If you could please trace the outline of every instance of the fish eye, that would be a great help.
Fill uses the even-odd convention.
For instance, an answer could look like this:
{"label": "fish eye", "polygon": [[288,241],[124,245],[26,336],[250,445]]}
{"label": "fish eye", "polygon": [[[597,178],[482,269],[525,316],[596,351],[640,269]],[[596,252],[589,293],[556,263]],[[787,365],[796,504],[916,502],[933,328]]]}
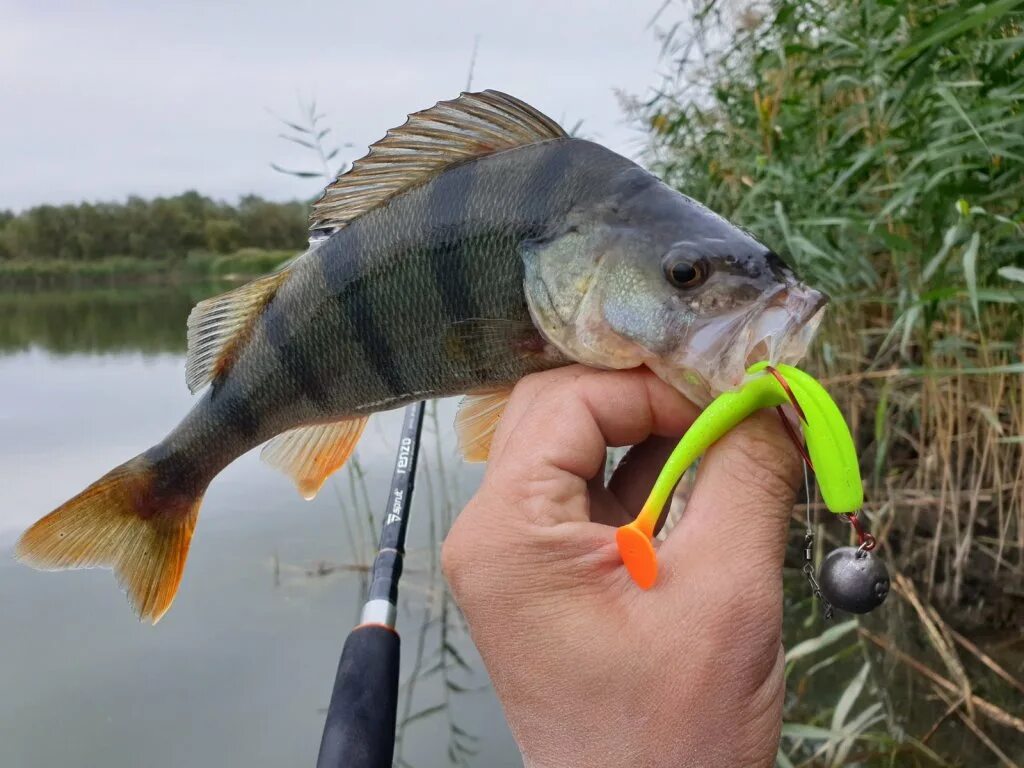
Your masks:
{"label": "fish eye", "polygon": [[665,277],[675,287],[681,289],[692,289],[704,283],[708,276],[708,265],[704,259],[684,259],[676,257],[665,261]]}

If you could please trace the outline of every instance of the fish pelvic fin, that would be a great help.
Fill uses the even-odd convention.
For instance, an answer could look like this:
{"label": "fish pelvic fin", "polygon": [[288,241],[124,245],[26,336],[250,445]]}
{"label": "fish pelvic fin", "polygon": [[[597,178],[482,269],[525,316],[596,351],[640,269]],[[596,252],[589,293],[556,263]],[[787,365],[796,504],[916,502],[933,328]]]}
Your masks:
{"label": "fish pelvic fin", "polygon": [[162,480],[155,465],[143,454],[116,468],[30,527],[17,542],[15,553],[18,560],[38,569],[55,570],[99,567],[111,568],[140,620],[157,623],[172,604],[181,580],[202,497],[165,489],[173,485]]}
{"label": "fish pelvic fin", "polygon": [[186,364],[186,378],[190,391],[195,392],[230,370],[243,343],[250,335],[258,317],[273,298],[281,284],[289,276],[286,268],[258,279],[231,291],[199,302],[190,313],[187,323],[188,350]]}
{"label": "fish pelvic fin", "polygon": [[310,229],[331,231],[344,226],[397,195],[422,184],[454,165],[509,149],[555,139],[568,138],[566,132],[555,122],[524,102],[498,91],[488,90],[478,93],[463,93],[454,100],[440,102],[425,110],[411,114],[403,125],[388,131],[384,138],[372,145],[367,155],[354,162],[351,168],[329,184],[311,209]]}
{"label": "fish pelvic fin", "polygon": [[455,423],[459,449],[466,462],[483,462],[487,461],[493,436],[512,392],[511,386],[499,389],[485,390],[468,394],[460,403]]}
{"label": "fish pelvic fin", "polygon": [[314,498],[328,477],[340,468],[351,456],[365,428],[369,417],[361,416],[338,422],[301,427],[282,433],[269,442],[260,454],[263,460],[292,478],[302,496],[308,501]]}

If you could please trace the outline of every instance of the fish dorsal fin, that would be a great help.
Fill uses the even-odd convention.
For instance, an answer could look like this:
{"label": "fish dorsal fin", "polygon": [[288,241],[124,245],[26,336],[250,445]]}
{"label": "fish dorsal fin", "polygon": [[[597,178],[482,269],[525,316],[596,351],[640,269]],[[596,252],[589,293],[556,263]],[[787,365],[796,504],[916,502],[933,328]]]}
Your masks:
{"label": "fish dorsal fin", "polygon": [[455,424],[459,449],[466,462],[483,462],[487,460],[493,436],[511,394],[511,387],[486,390],[468,394],[460,403]]}
{"label": "fish dorsal fin", "polygon": [[310,229],[317,230],[340,228],[399,194],[424,183],[447,168],[460,163],[516,147],[567,137],[566,133],[557,123],[518,99],[497,91],[487,90],[479,93],[464,93],[454,100],[440,102],[428,109],[412,114],[402,126],[391,130],[346,172],[329,185],[313,205],[310,218]]}
{"label": "fish dorsal fin", "polygon": [[260,455],[262,459],[290,476],[305,499],[313,499],[327,478],[348,460],[355,448],[367,423],[368,417],[362,416],[338,422],[296,428],[280,434],[267,444]]}
{"label": "fish dorsal fin", "polygon": [[186,378],[190,390],[194,393],[230,368],[239,345],[250,334],[256,319],[273,297],[288,273],[285,268],[228,292],[199,302],[190,313],[187,323],[188,353],[186,363]]}

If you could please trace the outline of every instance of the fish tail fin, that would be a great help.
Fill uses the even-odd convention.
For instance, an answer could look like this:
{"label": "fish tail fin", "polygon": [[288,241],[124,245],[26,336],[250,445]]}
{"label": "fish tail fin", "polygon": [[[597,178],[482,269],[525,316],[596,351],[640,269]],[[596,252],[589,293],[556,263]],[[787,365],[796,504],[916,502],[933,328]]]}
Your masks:
{"label": "fish tail fin", "polygon": [[175,479],[143,454],[116,468],[30,527],[16,544],[16,558],[37,569],[54,570],[96,567],[112,568],[140,620],[156,623],[170,607],[179,586],[205,486],[196,493],[188,491],[186,481],[175,489]]}

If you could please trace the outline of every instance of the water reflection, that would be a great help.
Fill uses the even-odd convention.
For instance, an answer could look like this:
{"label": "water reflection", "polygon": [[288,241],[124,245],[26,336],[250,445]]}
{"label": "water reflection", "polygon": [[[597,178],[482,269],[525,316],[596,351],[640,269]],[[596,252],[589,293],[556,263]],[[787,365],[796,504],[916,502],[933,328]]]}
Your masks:
{"label": "water reflection", "polygon": [[[313,765],[341,644],[357,617],[365,589],[365,566],[373,555],[401,413],[375,416],[359,447],[359,461],[333,479],[313,503],[301,501],[287,479],[263,465],[254,452],[239,459],[213,483],[204,502],[183,583],[174,607],[157,628],[137,624],[108,571],[49,574],[29,570],[12,562],[9,551],[17,532],[109,469],[162,437],[191,405],[183,374],[185,319],[194,302],[218,289],[214,286],[0,294],[0,546],[0,605],[4,618],[0,658],[0,766],[50,766]],[[451,452],[452,403],[442,403],[426,423],[420,479],[414,504],[399,626],[403,639],[400,764],[425,768],[465,764],[519,766],[519,756],[458,614],[442,585],[436,544],[480,470],[459,464]]]}
{"label": "water reflection", "polygon": [[154,352],[185,352],[185,321],[192,306],[201,299],[230,287],[216,284],[189,284],[175,287],[147,286],[96,288],[82,290],[0,291],[0,351],[11,352],[36,346],[55,353],[87,352],[92,353],[129,351]]}

